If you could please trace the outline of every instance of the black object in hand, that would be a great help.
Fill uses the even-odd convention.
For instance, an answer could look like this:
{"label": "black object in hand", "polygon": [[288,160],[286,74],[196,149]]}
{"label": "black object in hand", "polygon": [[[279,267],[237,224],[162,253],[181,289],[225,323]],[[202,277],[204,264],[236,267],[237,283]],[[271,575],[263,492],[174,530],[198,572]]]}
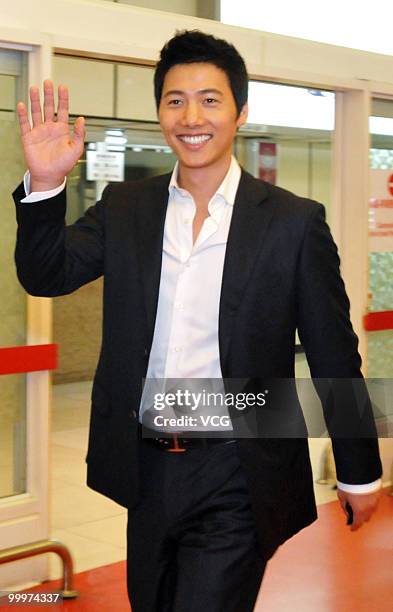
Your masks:
{"label": "black object in hand", "polygon": [[345,524],[349,525],[352,525],[353,523],[353,510],[349,502],[346,502],[345,508],[348,514],[347,523]]}

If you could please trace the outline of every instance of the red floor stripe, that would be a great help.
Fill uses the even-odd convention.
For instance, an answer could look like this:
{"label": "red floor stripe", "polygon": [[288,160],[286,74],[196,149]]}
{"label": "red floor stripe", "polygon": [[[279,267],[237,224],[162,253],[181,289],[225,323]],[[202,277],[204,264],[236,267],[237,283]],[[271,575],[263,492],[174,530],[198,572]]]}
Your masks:
{"label": "red floor stripe", "polygon": [[[337,501],[317,507],[320,520],[298,534],[278,550],[268,565],[255,612],[388,612],[393,610],[393,497],[388,496],[385,488],[378,511],[367,525],[353,533],[345,526],[345,518]],[[65,601],[60,605],[50,605],[50,610],[60,609],[64,612],[130,612],[126,589],[126,574],[125,561],[81,573],[75,576],[75,586],[80,592],[78,599]],[[28,591],[46,592],[58,589],[60,581],[51,581]],[[26,611],[26,606],[12,606],[13,610]]]}

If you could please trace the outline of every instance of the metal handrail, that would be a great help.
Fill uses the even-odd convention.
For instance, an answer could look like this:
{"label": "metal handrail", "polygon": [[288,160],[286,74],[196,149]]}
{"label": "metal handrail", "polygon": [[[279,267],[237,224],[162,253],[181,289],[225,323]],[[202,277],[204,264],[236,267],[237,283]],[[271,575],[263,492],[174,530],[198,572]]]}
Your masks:
{"label": "metal handrail", "polygon": [[73,562],[70,551],[62,542],[52,539],[48,539],[24,545],[17,546],[2,550],[0,550],[0,565],[38,555],[52,552],[57,554],[61,558],[63,565],[63,580],[60,592],[63,598],[76,598],[79,592],[73,588],[73,581],[74,577],[73,570]]}

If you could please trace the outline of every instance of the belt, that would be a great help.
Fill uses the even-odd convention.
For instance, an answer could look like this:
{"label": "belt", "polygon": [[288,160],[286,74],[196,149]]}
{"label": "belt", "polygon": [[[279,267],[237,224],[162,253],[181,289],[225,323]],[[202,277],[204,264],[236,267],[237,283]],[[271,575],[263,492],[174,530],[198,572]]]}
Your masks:
{"label": "belt", "polygon": [[179,434],[173,433],[169,433],[164,436],[160,437],[158,432],[148,429],[144,427],[142,431],[150,437],[142,437],[142,440],[147,443],[167,452],[177,453],[181,453],[194,448],[202,448],[207,449],[213,446],[230,443],[237,441],[233,438],[220,438],[184,437]]}

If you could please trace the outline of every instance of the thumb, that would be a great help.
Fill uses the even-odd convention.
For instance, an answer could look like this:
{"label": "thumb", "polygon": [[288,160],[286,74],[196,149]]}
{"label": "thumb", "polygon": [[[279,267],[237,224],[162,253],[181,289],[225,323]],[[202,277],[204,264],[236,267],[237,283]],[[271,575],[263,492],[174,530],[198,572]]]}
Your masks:
{"label": "thumb", "polygon": [[338,489],[337,491],[337,495],[341,506],[345,514],[347,514],[346,505],[347,501],[348,501],[345,495],[345,493]]}
{"label": "thumb", "polygon": [[85,135],[85,121],[84,117],[78,117],[75,122],[74,124],[73,135],[73,139],[75,143],[80,145],[83,144]]}

